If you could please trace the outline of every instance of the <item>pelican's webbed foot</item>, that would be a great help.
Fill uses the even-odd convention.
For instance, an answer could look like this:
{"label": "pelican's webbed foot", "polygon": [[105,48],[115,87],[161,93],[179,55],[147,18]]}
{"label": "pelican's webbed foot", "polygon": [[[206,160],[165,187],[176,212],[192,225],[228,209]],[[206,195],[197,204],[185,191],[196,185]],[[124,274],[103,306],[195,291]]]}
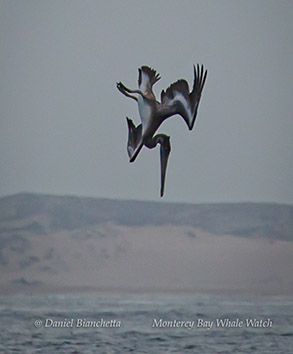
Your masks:
{"label": "pelican's webbed foot", "polygon": [[134,99],[136,101],[137,101],[137,97],[130,95],[129,93],[131,90],[126,87],[122,82],[118,82],[117,84],[116,82],[116,86],[119,91],[124,95],[127,97]]}

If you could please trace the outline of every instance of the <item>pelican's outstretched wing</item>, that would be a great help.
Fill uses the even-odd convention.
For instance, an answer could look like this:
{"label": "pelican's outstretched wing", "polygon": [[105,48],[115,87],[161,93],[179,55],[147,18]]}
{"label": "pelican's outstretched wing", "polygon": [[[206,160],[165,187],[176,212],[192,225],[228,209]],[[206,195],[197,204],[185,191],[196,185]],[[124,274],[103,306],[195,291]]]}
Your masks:
{"label": "pelican's outstretched wing", "polygon": [[189,130],[192,130],[195,122],[202,91],[204,86],[207,75],[207,70],[204,70],[203,64],[201,67],[198,64],[196,68],[194,65],[194,77],[193,90],[189,94],[189,87],[187,81],[182,79],[170,85],[165,92],[164,89],[161,93],[161,103],[159,107],[159,113],[163,120],[173,115],[178,114],[182,116],[188,126]]}
{"label": "pelican's outstretched wing", "polygon": [[147,93],[152,91],[152,87],[159,79],[160,81],[160,75],[153,69],[147,66],[142,66],[142,67],[138,69],[139,73],[138,80],[138,86],[140,90],[144,93]]}
{"label": "pelican's outstretched wing", "polygon": [[141,142],[142,132],[142,124],[141,124],[136,127],[133,122],[132,120],[127,117],[126,116],[128,127],[128,133],[127,151],[130,159],[132,160],[135,153],[135,157],[136,157],[139,151],[136,150],[140,150],[142,146]]}

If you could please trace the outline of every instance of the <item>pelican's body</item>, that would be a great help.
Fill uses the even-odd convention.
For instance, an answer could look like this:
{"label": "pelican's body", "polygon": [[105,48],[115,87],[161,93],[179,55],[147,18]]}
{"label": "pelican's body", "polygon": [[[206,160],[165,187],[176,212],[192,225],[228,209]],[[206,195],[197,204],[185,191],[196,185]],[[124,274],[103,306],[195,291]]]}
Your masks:
{"label": "pelican's body", "polygon": [[143,136],[147,128],[153,125],[152,123],[154,115],[154,108],[151,103],[146,99],[141,96],[138,96],[138,107],[139,113],[141,120],[142,124]]}
{"label": "pelican's body", "polygon": [[[160,78],[156,71],[146,66],[142,66],[139,70],[138,86],[139,90],[132,90],[123,85],[121,82],[117,83],[118,90],[126,96],[131,98],[137,101],[141,124],[136,127],[131,120],[127,118],[129,133],[127,148],[128,153],[131,163],[135,160],[142,147],[145,146],[152,149],[159,143],[161,147],[160,153],[161,157],[161,197],[164,193],[165,177],[168,159],[171,150],[170,141],[170,137],[164,134],[158,134],[154,136],[155,133],[164,120],[174,115],[178,114],[182,116],[188,126],[189,130],[193,128],[195,121],[202,90],[206,81],[207,71],[201,66],[197,65],[197,69],[194,65],[194,77],[193,90],[189,92],[188,83],[184,80],[179,80],[171,85],[167,90],[161,92],[161,102],[157,101],[152,89],[152,87]],[[130,95],[137,94],[137,96]]]}

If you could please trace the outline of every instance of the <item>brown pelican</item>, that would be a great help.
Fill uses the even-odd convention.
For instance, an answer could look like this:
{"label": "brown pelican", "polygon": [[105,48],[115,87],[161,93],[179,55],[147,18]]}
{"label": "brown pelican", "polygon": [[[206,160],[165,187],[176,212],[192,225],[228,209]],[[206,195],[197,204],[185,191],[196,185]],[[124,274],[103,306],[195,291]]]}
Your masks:
{"label": "brown pelican", "polygon": [[[161,171],[161,198],[164,193],[165,178],[168,159],[171,150],[170,141],[170,137],[164,134],[158,134],[154,136],[155,133],[164,120],[174,115],[179,114],[185,121],[189,129],[192,130],[195,122],[202,91],[204,86],[208,71],[204,69],[203,65],[194,66],[194,77],[193,88],[190,93],[187,80],[181,79],[170,85],[166,90],[161,92],[161,102],[157,101],[152,89],[153,86],[160,78],[159,74],[153,69],[147,66],[143,66],[139,68],[138,85],[139,89],[135,90],[129,89],[122,82],[117,83],[118,90],[127,97],[131,98],[137,101],[141,123],[136,127],[132,121],[127,116],[128,129],[129,133],[127,147],[130,162],[134,162],[137,156],[144,145],[150,149],[154,148],[158,143],[161,145],[160,151]],[[136,93],[137,96],[131,95]]]}

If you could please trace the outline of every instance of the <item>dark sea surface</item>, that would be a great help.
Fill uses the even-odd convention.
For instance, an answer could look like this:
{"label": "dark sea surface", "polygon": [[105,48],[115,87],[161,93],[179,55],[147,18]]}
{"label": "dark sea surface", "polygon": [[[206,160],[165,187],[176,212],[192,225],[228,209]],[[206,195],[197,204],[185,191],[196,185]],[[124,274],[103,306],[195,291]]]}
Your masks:
{"label": "dark sea surface", "polygon": [[[283,353],[293,353],[293,299],[286,297],[238,297],[194,295],[141,295],[112,295],[104,294],[54,295],[31,295],[3,296],[0,300],[0,353],[141,353]],[[214,324],[210,329],[202,327],[209,325]],[[251,323],[259,326],[253,328]]]}

